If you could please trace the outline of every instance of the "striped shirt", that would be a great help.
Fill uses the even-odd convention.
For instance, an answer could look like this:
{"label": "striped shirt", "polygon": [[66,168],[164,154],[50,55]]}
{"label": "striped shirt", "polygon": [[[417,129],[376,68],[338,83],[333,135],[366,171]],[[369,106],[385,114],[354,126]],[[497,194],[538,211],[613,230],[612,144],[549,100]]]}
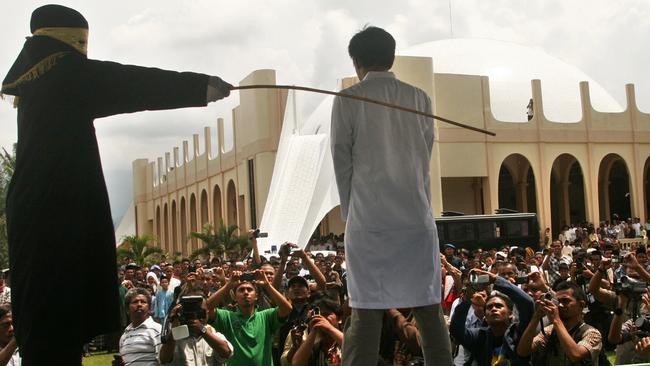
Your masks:
{"label": "striped shirt", "polygon": [[161,325],[157,323],[149,316],[143,323],[136,327],[131,324],[128,325],[120,339],[119,346],[121,356],[127,366],[156,366],[160,365],[158,356],[161,346],[161,340],[160,336],[161,330]]}

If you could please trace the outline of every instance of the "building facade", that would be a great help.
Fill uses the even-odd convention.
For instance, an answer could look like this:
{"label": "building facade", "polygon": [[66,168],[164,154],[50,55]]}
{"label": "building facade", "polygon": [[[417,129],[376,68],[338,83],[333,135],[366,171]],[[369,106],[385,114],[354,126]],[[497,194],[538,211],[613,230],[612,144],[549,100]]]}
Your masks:
{"label": "building facade", "polygon": [[[650,213],[648,194],[650,187],[650,116],[637,108],[633,84],[626,85],[627,106],[623,112],[611,113],[599,112],[591,106],[589,83],[581,82],[579,87],[582,118],[577,122],[549,121],[545,116],[541,80],[532,80],[533,118],[526,122],[506,122],[497,120],[491,111],[489,78],[485,76],[435,73],[431,57],[398,56],[392,70],[399,79],[422,88],[431,96],[435,114],[497,133],[493,137],[437,122],[435,146],[431,163],[433,209],[435,216],[444,211],[459,211],[468,214],[489,214],[500,208],[508,208],[523,212],[537,212],[541,228],[551,228],[556,236],[562,225],[587,221],[596,223],[614,218],[639,217],[644,223]],[[245,230],[259,226],[268,194],[287,98],[286,92],[275,90],[248,90],[240,92],[240,105],[233,110],[233,149],[224,152],[223,118],[217,120],[219,154],[212,156],[210,127],[205,127],[202,140],[204,153],[200,153],[200,135],[194,135],[191,149],[188,141],[183,141],[182,152],[176,147],[154,162],[139,158],[133,164],[136,234],[152,233],[165,251],[189,254],[201,244],[189,237],[189,231],[200,231],[204,223],[236,225]],[[323,233],[343,233],[344,227],[338,211],[336,207],[322,220],[319,230]],[[239,84],[275,84],[275,71],[258,69]],[[354,83],[355,79],[343,79],[344,86]]]}

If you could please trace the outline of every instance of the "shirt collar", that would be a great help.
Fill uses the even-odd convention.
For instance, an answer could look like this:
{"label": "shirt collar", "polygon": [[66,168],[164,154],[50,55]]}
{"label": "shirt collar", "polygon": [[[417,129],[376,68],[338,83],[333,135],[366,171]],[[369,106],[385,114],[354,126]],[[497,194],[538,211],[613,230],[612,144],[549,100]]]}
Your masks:
{"label": "shirt collar", "polygon": [[370,71],[365,75],[364,80],[370,79],[381,78],[390,78],[394,79],[395,77],[394,73],[389,71]]}
{"label": "shirt collar", "polygon": [[139,325],[136,327],[133,326],[133,323],[131,323],[127,326],[126,330],[130,330],[137,329],[143,327],[149,327],[151,326],[151,322],[155,322],[154,321],[150,315],[149,317]]}

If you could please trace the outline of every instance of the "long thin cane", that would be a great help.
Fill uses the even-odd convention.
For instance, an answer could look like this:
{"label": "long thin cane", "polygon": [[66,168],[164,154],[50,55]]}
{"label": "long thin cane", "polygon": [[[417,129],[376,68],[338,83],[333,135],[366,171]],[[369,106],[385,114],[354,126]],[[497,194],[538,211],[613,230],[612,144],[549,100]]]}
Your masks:
{"label": "long thin cane", "polygon": [[265,89],[285,89],[298,90],[331,95],[349,98],[383,106],[433,118],[443,122],[463,128],[493,136],[497,136],[494,132],[460,123],[452,120],[417,110],[389,103],[360,96],[307,87],[288,85],[246,85],[244,86],[236,86],[231,89],[234,90]]}

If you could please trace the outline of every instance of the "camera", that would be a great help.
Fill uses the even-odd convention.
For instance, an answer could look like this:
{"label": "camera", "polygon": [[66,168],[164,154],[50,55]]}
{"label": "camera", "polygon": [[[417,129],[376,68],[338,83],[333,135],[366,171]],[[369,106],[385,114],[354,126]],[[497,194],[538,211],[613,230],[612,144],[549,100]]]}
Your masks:
{"label": "camera", "polygon": [[208,274],[212,275],[214,272],[213,268],[204,268],[203,271],[203,273],[207,275]]}
{"label": "camera", "polygon": [[627,276],[622,276],[619,282],[614,283],[613,287],[617,294],[619,293],[623,293],[631,299],[639,299],[644,293],[645,295],[648,285],[648,283],[637,280]]}
{"label": "camera", "polygon": [[489,275],[477,275],[476,273],[472,273],[470,276],[470,280],[469,287],[475,291],[479,291],[484,290],[488,287],[490,283],[490,279]]}
{"label": "camera", "polygon": [[320,308],[317,306],[313,306],[312,309],[312,316],[319,316],[321,315]]}
{"label": "camera", "polygon": [[246,282],[250,282],[254,281],[255,275],[253,272],[244,272],[240,277],[240,281]]}
{"label": "camera", "polygon": [[635,319],[634,323],[636,327],[636,333],[637,337],[646,337],[650,336],[650,319],[646,316],[639,316],[639,317]]}
{"label": "camera", "polygon": [[528,276],[517,276],[516,279],[515,283],[519,285],[523,284],[527,284],[528,282]]}
{"label": "camera", "polygon": [[260,238],[264,238],[268,237],[268,233],[264,232],[260,232],[260,229],[255,229],[255,231],[253,233],[253,238],[255,239]]}
{"label": "camera", "polygon": [[548,292],[544,294],[543,297],[544,300],[553,302],[556,305],[560,304],[559,303],[557,299],[549,292]]}
{"label": "camera", "polygon": [[203,320],[206,316],[206,311],[202,307],[203,300],[204,300],[202,296],[182,296],[180,302],[181,308],[179,314],[181,319],[181,323],[186,324],[191,321],[196,319]]}
{"label": "camera", "polygon": [[300,250],[300,248],[292,246],[294,245],[292,244],[288,244],[288,243],[280,247],[280,253],[278,253],[282,256],[286,256],[287,257]]}

